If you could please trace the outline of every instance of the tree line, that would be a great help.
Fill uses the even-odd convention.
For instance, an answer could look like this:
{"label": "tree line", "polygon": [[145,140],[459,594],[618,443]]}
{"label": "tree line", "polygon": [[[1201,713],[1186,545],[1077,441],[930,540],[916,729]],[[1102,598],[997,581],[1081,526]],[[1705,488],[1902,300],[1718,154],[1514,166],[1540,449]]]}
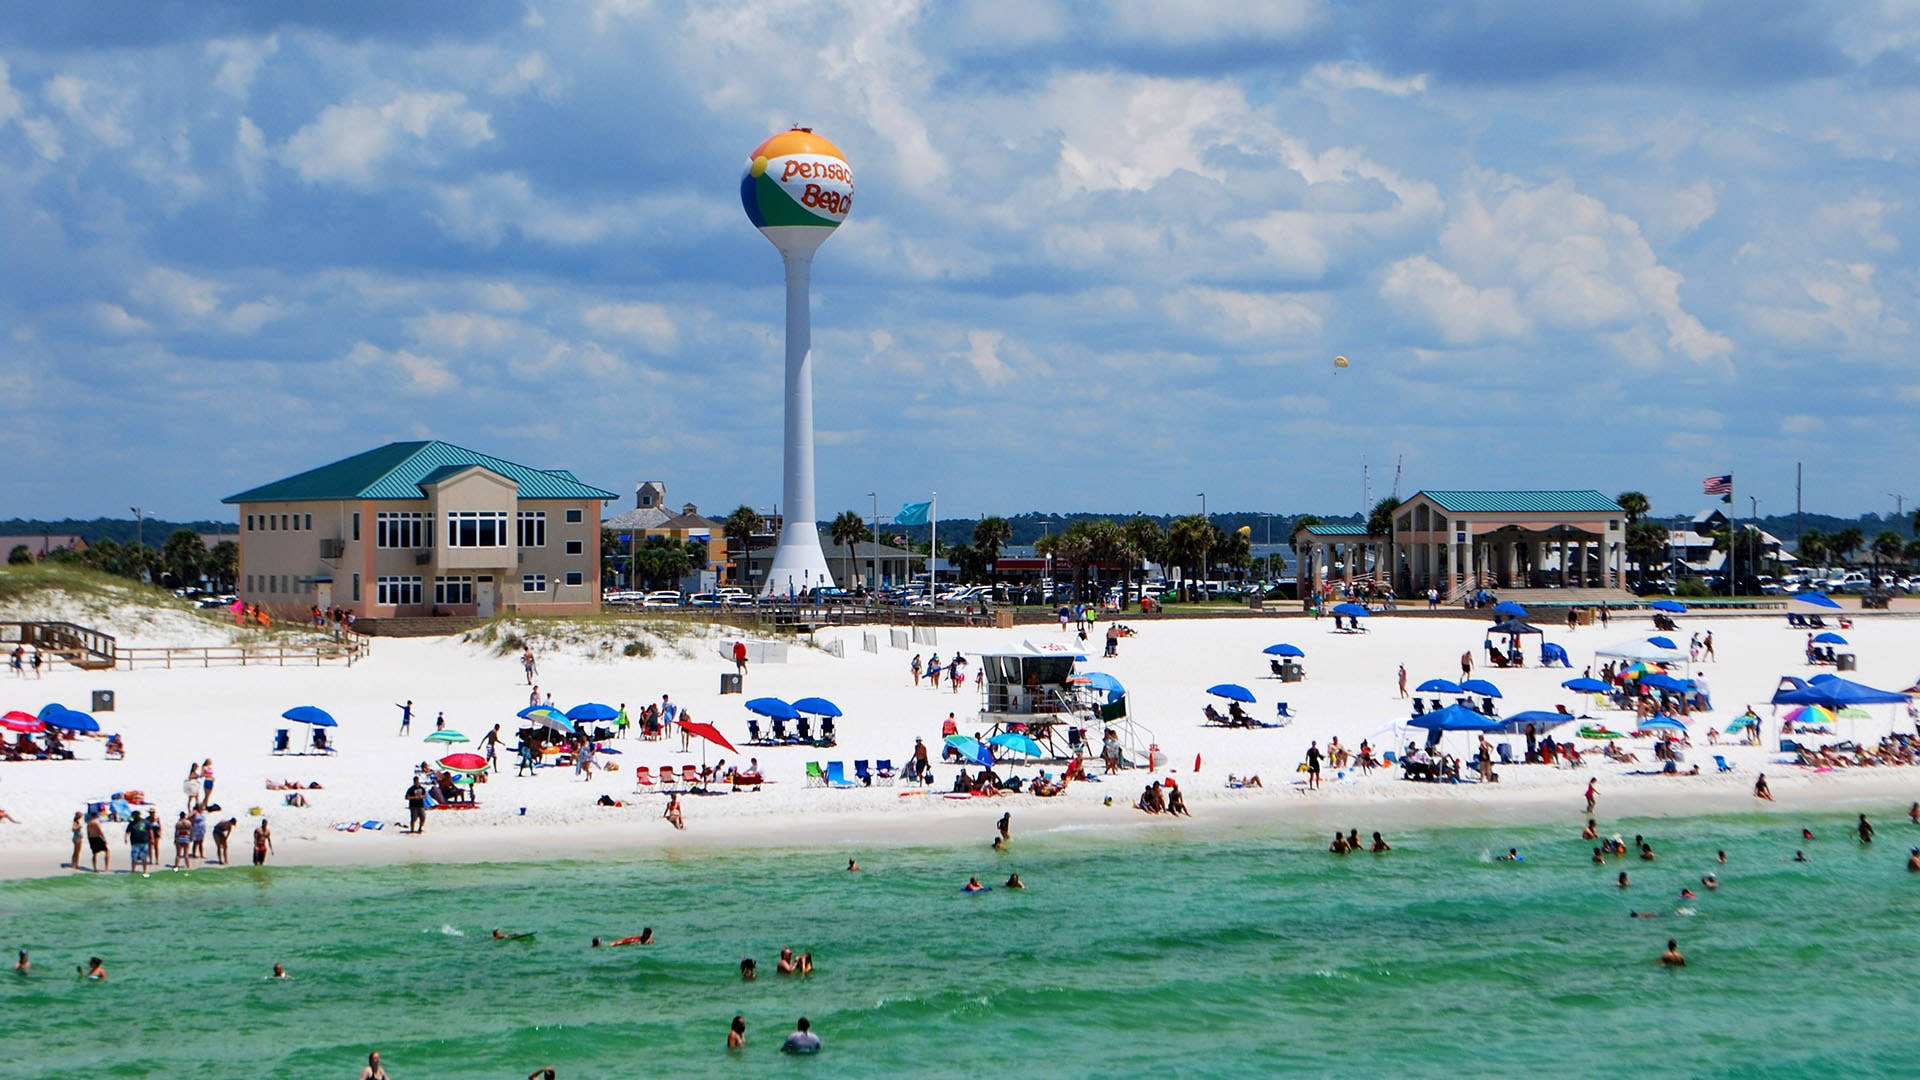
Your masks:
{"label": "tree line", "polygon": [[55,564],[80,565],[133,580],[150,582],[170,588],[191,588],[206,584],[213,592],[231,592],[239,571],[239,547],[234,541],[221,541],[209,550],[198,530],[186,526],[175,529],[160,548],[132,541],[122,542],[104,537],[91,542],[83,549],[54,548],[41,555],[24,543],[16,543],[6,556],[9,565],[27,565],[42,561]]}

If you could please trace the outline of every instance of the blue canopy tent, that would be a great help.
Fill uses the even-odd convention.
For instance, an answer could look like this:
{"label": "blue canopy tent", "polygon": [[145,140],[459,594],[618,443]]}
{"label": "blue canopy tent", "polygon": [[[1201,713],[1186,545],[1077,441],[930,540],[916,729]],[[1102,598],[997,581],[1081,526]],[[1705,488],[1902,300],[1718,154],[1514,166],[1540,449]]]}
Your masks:
{"label": "blue canopy tent", "polygon": [[1435,734],[1452,731],[1497,732],[1502,728],[1501,722],[1474,710],[1456,704],[1407,720],[1408,725],[1425,729]]}
{"label": "blue canopy tent", "polygon": [[1836,711],[1849,706],[1880,704],[1907,704],[1908,694],[1881,690],[1831,674],[1821,674],[1813,677],[1802,686],[1776,692],[1771,701],[1773,705],[1820,705]]}
{"label": "blue canopy tent", "polygon": [[1263,654],[1285,657],[1304,658],[1305,652],[1297,646],[1287,643],[1278,643],[1267,647],[1263,650]]}
{"label": "blue canopy tent", "polygon": [[1542,733],[1558,725],[1578,719],[1570,714],[1544,710],[1527,710],[1512,714],[1499,720],[1501,732],[1508,734],[1525,734],[1530,724],[1537,733]]}
{"label": "blue canopy tent", "polygon": [[1543,635],[1543,631],[1538,627],[1521,619],[1515,618],[1495,623],[1486,630],[1489,635],[1521,635],[1532,634]]}
{"label": "blue canopy tent", "polygon": [[1566,650],[1561,645],[1543,640],[1540,647],[1540,662],[1543,667],[1557,663],[1564,667],[1571,668],[1571,662]]}

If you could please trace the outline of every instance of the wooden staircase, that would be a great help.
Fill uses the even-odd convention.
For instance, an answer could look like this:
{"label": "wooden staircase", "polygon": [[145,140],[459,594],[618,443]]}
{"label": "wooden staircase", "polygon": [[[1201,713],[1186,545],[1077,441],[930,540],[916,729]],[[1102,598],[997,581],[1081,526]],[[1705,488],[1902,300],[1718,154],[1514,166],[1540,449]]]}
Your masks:
{"label": "wooden staircase", "polygon": [[35,621],[31,622],[0,622],[0,647],[11,653],[11,646],[23,645],[31,649],[36,648],[43,654],[59,657],[80,668],[87,670],[112,670],[117,664],[118,646],[114,636],[72,623],[55,621]]}

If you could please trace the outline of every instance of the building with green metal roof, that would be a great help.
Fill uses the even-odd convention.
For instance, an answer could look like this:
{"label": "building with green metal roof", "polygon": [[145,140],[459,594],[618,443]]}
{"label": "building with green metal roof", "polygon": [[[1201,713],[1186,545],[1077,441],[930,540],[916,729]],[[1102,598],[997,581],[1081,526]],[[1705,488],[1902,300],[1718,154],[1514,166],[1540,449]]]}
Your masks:
{"label": "building with green metal roof", "polygon": [[570,470],[534,468],[437,440],[391,443],[224,498],[238,509],[241,527],[240,596],[244,603],[287,616],[306,616],[314,608],[350,611],[359,619],[452,615],[485,616],[507,609],[562,614],[596,611],[600,602],[600,523],[603,504],[617,495],[583,483]]}

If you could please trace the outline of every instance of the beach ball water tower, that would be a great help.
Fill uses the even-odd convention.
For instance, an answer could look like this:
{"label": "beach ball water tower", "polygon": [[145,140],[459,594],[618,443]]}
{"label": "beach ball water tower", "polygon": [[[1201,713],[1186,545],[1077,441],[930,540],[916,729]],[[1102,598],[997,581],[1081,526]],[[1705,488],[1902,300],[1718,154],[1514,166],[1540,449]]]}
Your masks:
{"label": "beach ball water tower", "polygon": [[748,218],[781,253],[786,283],[784,522],[762,596],[785,596],[833,584],[819,540],[814,495],[814,464],[810,337],[810,269],[814,253],[850,212],[854,193],[853,175],[845,157],[833,143],[808,129],[798,127],[769,137],[751,152],[741,183],[741,198]]}

